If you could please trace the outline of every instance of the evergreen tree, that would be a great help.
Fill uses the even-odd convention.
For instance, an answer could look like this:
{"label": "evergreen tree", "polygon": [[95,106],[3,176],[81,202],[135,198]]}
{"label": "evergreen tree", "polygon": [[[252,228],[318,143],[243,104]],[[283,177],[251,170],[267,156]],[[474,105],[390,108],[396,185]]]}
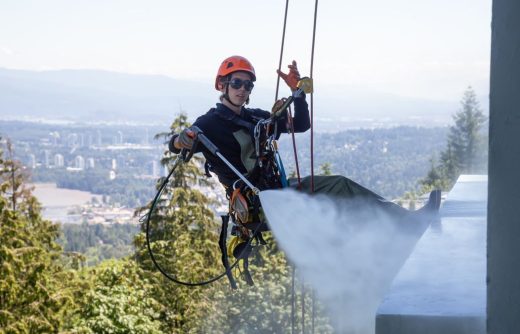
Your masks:
{"label": "evergreen tree", "polygon": [[[199,325],[197,332],[221,334],[230,333],[244,334],[251,333],[291,333],[292,320],[292,311],[291,307],[292,297],[292,268],[285,256],[278,248],[273,236],[267,233],[266,237],[267,245],[255,250],[252,255],[249,268],[255,282],[253,287],[242,284],[236,292],[230,294],[227,286],[215,287],[218,291],[214,295],[214,301],[218,307],[218,312],[210,314]],[[312,307],[311,290],[307,289],[303,296],[298,287],[302,285],[296,277],[295,306],[294,323],[296,332],[302,332],[301,315],[302,303],[305,303],[306,314],[304,324],[308,330],[312,325]],[[315,311],[315,333],[333,333],[329,320],[324,314],[323,306],[318,302]],[[234,274],[239,275],[240,271],[236,269]]]}
{"label": "evergreen tree", "polygon": [[328,176],[332,175],[332,172],[331,163],[327,162],[326,162],[319,166],[320,170],[319,176],[320,175]]}
{"label": "evergreen tree", "polygon": [[[212,212],[208,207],[211,202],[197,187],[208,183],[202,180],[200,159],[195,155],[189,163],[180,163],[172,175],[150,218],[150,233],[151,247],[157,261],[164,270],[181,281],[195,282],[205,280],[222,272],[218,242],[219,227]],[[156,298],[164,305],[168,305],[168,309],[162,310],[163,330],[175,333],[183,333],[195,328],[204,315],[214,311],[215,305],[208,300],[209,287],[188,287],[172,283],[159,274],[152,263],[147,250],[144,232],[146,228],[143,223],[142,232],[135,238],[136,258],[140,265],[151,274],[149,280],[159,287],[156,291]],[[168,139],[174,134],[189,126],[186,115],[181,114],[173,122],[168,133],[163,133],[156,136]],[[170,167],[177,156],[166,150],[160,163]],[[147,213],[151,203],[147,207],[141,208],[138,213]],[[158,183],[158,187],[163,181],[162,177]]]}
{"label": "evergreen tree", "polygon": [[[168,305],[160,311],[163,331],[175,333],[191,332],[196,333],[278,333],[289,332],[291,327],[291,281],[290,268],[283,253],[279,251],[272,237],[265,235],[269,247],[256,248],[251,257],[249,268],[255,282],[254,288],[246,285],[238,268],[233,271],[240,289],[232,294],[226,277],[205,287],[185,287],[170,282],[159,274],[152,264],[145,248],[145,237],[143,233],[134,240],[137,247],[136,257],[147,278],[154,287],[153,296],[162,305]],[[197,185],[201,185],[201,165],[196,155],[189,164],[180,164],[175,171],[151,219],[151,236],[153,253],[163,269],[177,278],[187,281],[199,281],[223,272],[218,245],[218,225],[208,207],[210,201],[197,190]],[[168,133],[157,135],[168,139],[174,133],[178,133],[185,127],[189,126],[184,115],[180,115],[173,123]],[[325,317],[320,315],[315,322],[321,333],[333,332]],[[176,156],[165,150],[162,162],[169,166]],[[305,304],[310,309],[310,295],[305,296]],[[310,328],[311,317],[307,315],[306,326]],[[147,212],[148,207],[141,210],[141,214]]]}
{"label": "evergreen tree", "polygon": [[60,264],[61,249],[56,242],[60,228],[40,216],[41,207],[26,185],[27,178],[20,164],[14,158],[14,153],[11,144],[7,142],[8,159],[4,159],[3,153],[0,148],[0,307],[0,332],[11,333],[44,333],[57,332],[64,320],[73,301],[70,291],[62,286],[63,282],[68,280],[69,274],[63,270]]}
{"label": "evergreen tree", "polygon": [[84,288],[82,295],[78,296],[79,302],[78,310],[73,324],[69,330],[74,333],[111,334],[139,333],[144,334],[161,334],[160,311],[163,307],[152,296],[153,287],[133,260],[110,260],[96,267],[89,268],[84,275],[87,280],[91,281],[89,286]]}
{"label": "evergreen tree", "polygon": [[483,128],[486,118],[483,114],[479,106],[474,90],[470,87],[467,88],[461,101],[461,109],[453,117],[455,123],[449,130],[446,150],[442,151],[437,166],[433,161],[427,176],[420,181],[424,191],[439,187],[446,190],[450,189],[458,177],[462,173],[481,173],[486,171],[487,161],[487,135]]}
{"label": "evergreen tree", "polygon": [[461,102],[461,110],[454,115],[454,119],[455,125],[451,127],[448,137],[448,148],[453,150],[454,161],[450,160],[448,163],[454,164],[454,168],[460,173],[473,173],[477,172],[481,162],[485,145],[481,131],[486,119],[480,108],[474,91],[472,87],[468,87]]}

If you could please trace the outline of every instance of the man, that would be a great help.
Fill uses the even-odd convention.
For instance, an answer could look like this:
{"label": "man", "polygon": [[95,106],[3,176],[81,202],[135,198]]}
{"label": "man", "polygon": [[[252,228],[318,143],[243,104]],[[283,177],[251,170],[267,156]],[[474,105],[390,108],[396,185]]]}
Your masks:
{"label": "man", "polygon": [[[254,142],[254,127],[259,120],[266,119],[272,116],[270,112],[260,109],[245,108],[249,102],[256,78],[255,70],[251,64],[246,58],[239,56],[231,56],[223,61],[218,70],[215,81],[215,89],[221,92],[220,103],[196,120],[191,128],[186,129],[173,137],[170,143],[171,152],[178,153],[182,148],[191,149],[195,136],[193,129],[200,129],[208,139],[218,147],[221,154],[241,173],[246,175],[251,173],[255,167],[256,161]],[[203,147],[198,147],[198,151],[202,151],[212,171],[216,174],[226,189],[230,189],[233,183],[238,177],[226,164]],[[310,127],[308,106],[304,95],[296,98],[294,102],[295,115],[292,121],[295,132],[306,132]],[[278,72],[293,91],[296,90],[296,84],[300,78],[296,63],[294,60],[289,67],[289,73]],[[284,118],[277,121],[278,133],[287,132],[287,122]]]}
{"label": "man", "polygon": [[[181,149],[201,151],[206,159],[206,168],[215,173],[225,188],[230,200],[230,215],[222,217],[223,222],[219,245],[222,252],[222,260],[232,287],[237,288],[226,254],[231,252],[238,259],[243,259],[243,275],[248,285],[254,285],[248,270],[248,258],[252,249],[251,240],[256,239],[260,244],[265,243],[260,232],[267,230],[266,220],[263,214],[258,196],[242,182],[235,182],[241,178],[220,158],[216,156],[207,148],[202,145],[193,147],[196,136],[202,132],[218,149],[221,155],[256,187],[262,190],[282,187],[285,182],[283,173],[279,173],[280,169],[272,153],[262,151],[266,143],[260,144],[258,123],[271,117],[271,113],[261,109],[246,108],[256,80],[255,69],[245,57],[233,56],[224,60],[219,67],[215,81],[215,89],[221,92],[220,103],[196,120],[192,126],[173,136],[168,147],[174,153],[180,153]],[[351,207],[350,215],[356,211],[367,212],[361,220],[371,219],[379,215],[380,210],[393,216],[397,221],[409,214],[407,210],[387,200],[356,183],[342,176],[315,176],[313,192],[329,195],[339,201],[342,207]],[[288,120],[292,123],[294,132],[304,132],[311,128],[308,107],[303,93],[294,99],[295,114],[291,120],[281,117],[276,119],[270,130],[265,128],[263,140],[272,134],[272,128],[276,129],[275,137],[289,129]],[[294,92],[300,77],[296,62],[292,61],[287,74],[278,70],[278,74]],[[233,239],[226,248],[227,225],[229,216],[237,223]],[[405,224],[410,220],[407,216],[399,225],[416,233],[422,233],[425,224]],[[300,191],[311,192],[311,177],[301,179]],[[298,185],[294,181],[291,186]]]}
{"label": "man", "polygon": [[[254,127],[258,121],[269,118],[271,113],[261,109],[254,109],[245,107],[249,102],[256,78],[254,68],[246,58],[239,56],[231,56],[223,61],[218,70],[215,81],[215,89],[221,92],[220,103],[196,120],[191,128],[184,129],[180,134],[173,136],[170,142],[170,150],[175,153],[179,153],[182,148],[192,149],[196,132],[201,131],[218,148],[220,153],[241,173],[250,179],[254,186],[258,177],[255,173],[258,163],[255,148]],[[341,201],[351,198],[362,199],[367,206],[380,208],[389,213],[399,216],[409,214],[407,210],[389,201],[349,179],[342,176],[315,176],[314,181],[314,192],[328,195]],[[201,150],[209,165],[209,169],[215,173],[230,195],[233,191],[233,184],[239,178],[223,161],[200,144],[196,152]],[[310,127],[310,121],[308,107],[304,93],[294,99],[295,114],[292,121],[295,132],[306,132]],[[300,79],[297,64],[293,61],[287,74],[278,70],[278,74],[294,92],[297,88],[296,85]],[[288,126],[287,120],[281,118],[276,121],[278,133],[287,132]],[[311,177],[306,177],[301,180],[301,191],[311,192]],[[440,198],[440,192],[430,195],[436,198],[427,209],[438,209]],[[296,182],[292,182],[291,186],[296,186]],[[263,186],[260,190],[270,187]]]}

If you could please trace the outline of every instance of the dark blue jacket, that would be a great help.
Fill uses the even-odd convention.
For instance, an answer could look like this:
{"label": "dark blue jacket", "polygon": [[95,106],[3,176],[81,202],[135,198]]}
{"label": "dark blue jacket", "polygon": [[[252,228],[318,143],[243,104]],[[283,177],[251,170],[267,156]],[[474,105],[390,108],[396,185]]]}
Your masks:
{"label": "dark blue jacket", "polygon": [[[242,108],[240,116],[235,113],[223,104],[217,103],[216,108],[213,108],[196,120],[193,125],[201,129],[205,136],[218,147],[220,153],[238,170],[245,175],[253,169],[256,161],[256,156],[254,146],[254,140],[252,128],[259,119],[266,119],[272,116],[270,112],[260,109]],[[219,158],[213,155],[200,144],[196,151],[201,151],[211,167],[211,171],[217,174],[220,182],[227,187],[231,185],[233,181],[239,179],[226,164]],[[294,112],[293,123],[295,132],[304,132],[310,128],[310,120],[307,102],[304,97],[294,99]],[[278,133],[288,132],[286,119],[281,119],[277,121]],[[239,118],[245,122],[232,121],[235,117]],[[245,127],[244,123],[250,125]]]}

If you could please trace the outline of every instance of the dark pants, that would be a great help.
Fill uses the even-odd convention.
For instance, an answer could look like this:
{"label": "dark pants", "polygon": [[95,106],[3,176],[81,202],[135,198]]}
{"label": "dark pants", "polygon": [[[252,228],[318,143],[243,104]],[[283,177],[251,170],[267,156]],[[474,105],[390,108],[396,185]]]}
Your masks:
{"label": "dark pants", "polygon": [[[301,188],[298,190],[308,193],[322,194],[346,204],[352,200],[356,200],[357,203],[362,202],[368,206],[374,206],[382,209],[386,212],[400,216],[409,214],[408,210],[388,200],[357,183],[341,175],[335,175],[331,176],[314,176],[314,192],[311,191],[311,177],[307,176],[301,179]],[[297,179],[291,179],[289,182],[291,187],[297,189],[298,187],[298,183]]]}

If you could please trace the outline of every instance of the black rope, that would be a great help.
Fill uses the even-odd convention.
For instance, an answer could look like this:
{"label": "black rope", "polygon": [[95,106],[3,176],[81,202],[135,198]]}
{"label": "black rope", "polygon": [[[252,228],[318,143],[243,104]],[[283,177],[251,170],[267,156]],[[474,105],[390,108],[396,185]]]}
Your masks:
{"label": "black rope", "polygon": [[[150,243],[150,222],[152,214],[161,195],[178,164],[177,160],[172,169],[161,185],[152,202],[152,204],[146,218],[146,241],[148,252],[155,267],[168,279],[175,283],[186,286],[203,286],[214,282],[220,279],[237,266],[240,260],[245,253],[245,251],[249,246],[254,238],[257,234],[265,222],[260,223],[254,231],[252,237],[247,240],[246,245],[237,259],[229,268],[229,270],[225,270],[224,272],[205,281],[193,282],[182,281],[172,276],[168,273],[159,265],[154,256]],[[180,160],[180,157],[176,158]]]}

